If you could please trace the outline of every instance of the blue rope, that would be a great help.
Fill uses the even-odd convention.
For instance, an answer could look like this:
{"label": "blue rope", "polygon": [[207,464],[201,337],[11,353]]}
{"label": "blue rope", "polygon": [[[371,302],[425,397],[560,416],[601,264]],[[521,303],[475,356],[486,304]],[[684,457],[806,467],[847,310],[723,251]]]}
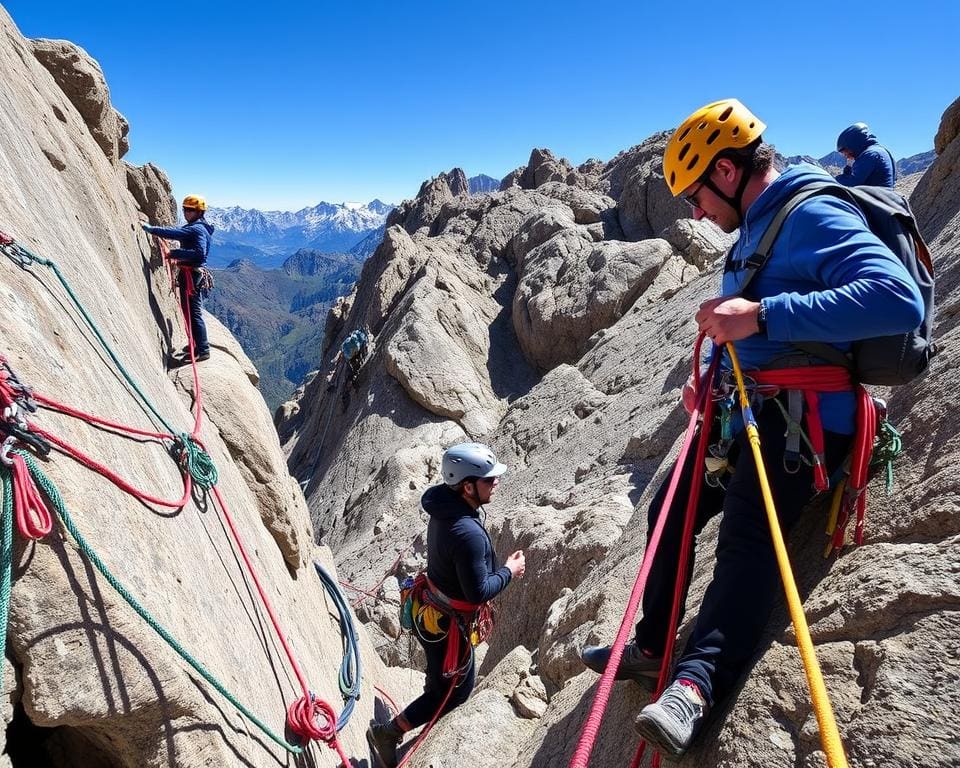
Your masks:
{"label": "blue rope", "polygon": [[362,671],[357,635],[348,605],[336,581],[315,560],[314,565],[324,586],[336,605],[338,611],[343,645],[343,656],[338,679],[341,694],[346,702],[337,720],[337,731],[342,730],[348,723],[360,694]]}

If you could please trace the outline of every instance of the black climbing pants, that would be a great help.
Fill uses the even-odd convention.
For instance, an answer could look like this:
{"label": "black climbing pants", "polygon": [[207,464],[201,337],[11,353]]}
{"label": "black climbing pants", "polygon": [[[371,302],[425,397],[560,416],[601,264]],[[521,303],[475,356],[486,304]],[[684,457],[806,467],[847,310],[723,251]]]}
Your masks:
{"label": "black climbing pants", "polygon": [[[417,637],[427,656],[426,676],[423,693],[405,708],[403,715],[414,729],[431,721],[446,697],[451,685],[451,679],[443,676],[443,663],[446,650],[446,640],[441,638],[439,642],[425,642],[423,638]],[[468,669],[459,679],[440,715],[446,714],[462,704],[468,699],[475,685],[475,666],[471,656]],[[426,638],[433,637],[427,633]]]}
{"label": "black climbing pants", "polygon": [[[753,456],[745,431],[738,433],[728,457],[735,470],[725,476],[726,490],[703,483],[696,514],[695,533],[699,533],[709,520],[722,512],[717,542],[715,568],[690,635],[674,673],[674,679],[683,677],[696,683],[710,705],[727,694],[754,653],[776,600],[783,592]],[[636,627],[638,644],[659,656],[663,651],[668,631],[686,506],[694,472],[702,472],[704,468],[695,466],[696,441],[690,450],[643,596],[643,615]],[[776,404],[768,401],[756,414],[761,440],[762,453],[782,530],[786,535],[814,495],[812,468],[805,463],[793,475],[784,468],[785,420]],[[831,476],[846,457],[852,437],[826,431],[825,440],[827,471]],[[652,532],[669,483],[668,475],[648,510],[648,534]],[[685,599],[693,568],[693,557],[683,573]]]}

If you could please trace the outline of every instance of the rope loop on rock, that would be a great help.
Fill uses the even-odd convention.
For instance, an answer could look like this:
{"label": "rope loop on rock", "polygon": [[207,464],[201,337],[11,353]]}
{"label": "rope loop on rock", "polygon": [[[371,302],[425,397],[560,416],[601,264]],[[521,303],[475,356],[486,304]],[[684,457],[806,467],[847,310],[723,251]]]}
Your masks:
{"label": "rope loop on rock", "polygon": [[190,475],[196,485],[207,491],[217,484],[219,478],[218,471],[212,459],[197,439],[184,431],[176,439],[171,449],[175,460],[182,471]]}

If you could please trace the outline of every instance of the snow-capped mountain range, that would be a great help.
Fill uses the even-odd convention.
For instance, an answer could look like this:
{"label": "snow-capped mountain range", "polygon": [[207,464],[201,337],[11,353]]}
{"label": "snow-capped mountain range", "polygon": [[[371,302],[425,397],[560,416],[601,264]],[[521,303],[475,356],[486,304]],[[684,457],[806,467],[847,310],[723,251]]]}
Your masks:
{"label": "snow-capped mountain range", "polygon": [[368,203],[321,203],[295,212],[275,211],[263,211],[236,206],[225,208],[210,208],[205,217],[215,226],[214,241],[217,250],[223,252],[250,247],[274,256],[304,247],[329,252],[346,252],[377,229],[382,228],[393,206],[376,199]]}

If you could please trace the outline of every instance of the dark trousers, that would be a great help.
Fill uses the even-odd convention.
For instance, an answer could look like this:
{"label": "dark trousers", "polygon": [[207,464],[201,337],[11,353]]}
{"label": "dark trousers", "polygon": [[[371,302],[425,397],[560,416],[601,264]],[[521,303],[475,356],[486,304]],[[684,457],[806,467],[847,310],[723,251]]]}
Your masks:
{"label": "dark trousers", "polygon": [[196,287],[199,279],[199,274],[198,270],[192,270],[194,289],[194,294],[188,297],[186,286],[186,267],[181,267],[178,280],[181,302],[189,319],[195,352],[198,356],[209,352],[209,346],[205,324],[202,313],[203,307],[203,299],[200,290]]}
{"label": "dark trousers", "polygon": [[[726,490],[703,484],[696,512],[695,532],[699,533],[711,518],[723,512],[718,535],[714,572],[687,643],[677,665],[673,678],[686,678],[696,683],[709,703],[722,699],[731,689],[755,651],[777,597],[783,592],[753,455],[744,430],[736,438],[729,455],[734,472],[725,476]],[[695,466],[695,443],[688,456],[644,592],[642,617],[636,627],[639,646],[662,655],[668,631],[685,513],[693,475],[704,468]],[[756,414],[761,440],[762,454],[782,530],[785,536],[814,495],[812,469],[804,463],[794,475],[784,469],[785,420],[775,403],[768,402]],[[851,436],[825,432],[826,462],[830,475],[842,464],[851,443]],[[648,530],[652,532],[669,483],[668,475],[648,511]],[[684,571],[684,602],[693,569],[693,557]]]}
{"label": "dark trousers", "polygon": [[[442,670],[446,647],[446,640],[430,643],[418,638],[425,651],[427,659],[426,676],[423,693],[405,708],[403,715],[412,727],[416,728],[431,721],[450,690],[452,679],[444,677]],[[441,712],[441,717],[462,704],[468,699],[475,685],[475,666],[472,656],[467,671],[456,681],[456,685]]]}

